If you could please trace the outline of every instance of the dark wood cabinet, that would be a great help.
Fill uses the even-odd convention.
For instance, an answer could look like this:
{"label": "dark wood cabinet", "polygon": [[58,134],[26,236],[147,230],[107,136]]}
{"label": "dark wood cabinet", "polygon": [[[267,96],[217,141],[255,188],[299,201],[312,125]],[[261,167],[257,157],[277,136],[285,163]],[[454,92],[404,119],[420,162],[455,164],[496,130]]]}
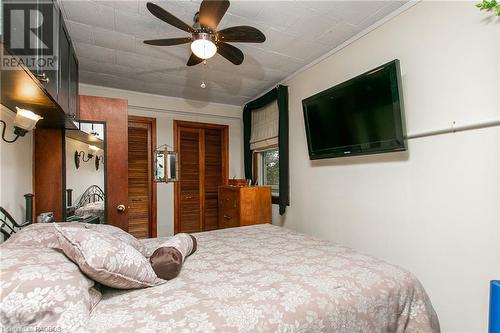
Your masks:
{"label": "dark wood cabinet", "polygon": [[69,62],[69,106],[68,113],[71,119],[79,119],[79,97],[78,99],[79,91],[79,65],[74,48],[70,43]]}
{"label": "dark wood cabinet", "polygon": [[59,29],[59,58],[58,56],[59,64],[59,83],[58,96],[57,100],[59,105],[66,114],[69,115],[69,99],[70,73],[69,69],[70,51],[71,46],[68,32],[63,21],[62,20]]}
{"label": "dark wood cabinet", "polygon": [[[49,69],[37,68],[35,73],[37,78],[51,97],[57,102],[58,86],[58,70],[57,61],[55,61],[53,69]],[[43,18],[54,22],[58,22],[58,20],[54,20],[60,16],[58,6],[54,3],[52,6],[48,1],[43,1],[38,3],[38,9],[42,14]],[[53,27],[50,25],[42,25],[41,28],[42,39],[46,36],[54,35]],[[39,58],[48,58],[52,56],[49,48],[45,48],[39,47]],[[52,51],[57,57],[58,53],[58,37],[53,42]],[[59,36],[51,36],[50,39]]]}
{"label": "dark wood cabinet", "polygon": [[224,228],[244,226],[250,225],[272,223],[271,186],[221,186],[219,189],[219,227]]}
{"label": "dark wood cabinet", "polygon": [[[29,56],[29,63],[52,63],[55,65],[42,67],[18,65],[18,69],[2,70],[2,78],[9,81],[5,85],[2,81],[2,88],[1,103],[15,111],[15,106],[21,106],[34,111],[43,117],[37,127],[64,127],[72,129],[76,127],[71,121],[79,119],[78,92],[79,77],[78,72],[78,60],[61,12],[56,1],[35,0],[34,4],[41,14],[39,19],[53,22],[56,26],[49,24],[40,24],[36,40],[38,44],[34,55],[21,48],[12,49],[8,47],[12,45],[11,34],[6,34],[2,48],[6,50],[9,54],[22,60]],[[27,86],[32,86],[42,96],[36,100],[17,93],[17,91],[25,91]],[[43,40],[48,41],[42,36],[50,36],[51,47],[44,47]],[[18,27],[25,22],[17,22]],[[24,89],[18,88],[21,84]],[[23,19],[19,16],[19,20]]]}

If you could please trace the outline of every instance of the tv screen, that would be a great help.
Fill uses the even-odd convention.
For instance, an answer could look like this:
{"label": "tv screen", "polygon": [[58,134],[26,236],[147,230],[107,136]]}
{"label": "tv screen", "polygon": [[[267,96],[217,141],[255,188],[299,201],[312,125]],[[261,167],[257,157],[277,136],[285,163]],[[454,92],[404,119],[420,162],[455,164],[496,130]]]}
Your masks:
{"label": "tv screen", "polygon": [[316,159],[406,150],[404,115],[399,60],[395,60],[303,100],[303,108],[308,146],[310,159]]}

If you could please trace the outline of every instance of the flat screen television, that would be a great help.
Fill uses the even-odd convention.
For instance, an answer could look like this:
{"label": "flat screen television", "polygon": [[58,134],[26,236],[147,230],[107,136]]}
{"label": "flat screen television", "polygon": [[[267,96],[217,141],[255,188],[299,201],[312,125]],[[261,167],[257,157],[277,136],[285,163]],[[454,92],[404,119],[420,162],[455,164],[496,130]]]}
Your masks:
{"label": "flat screen television", "polygon": [[309,154],[311,160],[318,159],[398,151],[406,150],[406,135],[399,60],[395,60],[303,100],[303,109]]}

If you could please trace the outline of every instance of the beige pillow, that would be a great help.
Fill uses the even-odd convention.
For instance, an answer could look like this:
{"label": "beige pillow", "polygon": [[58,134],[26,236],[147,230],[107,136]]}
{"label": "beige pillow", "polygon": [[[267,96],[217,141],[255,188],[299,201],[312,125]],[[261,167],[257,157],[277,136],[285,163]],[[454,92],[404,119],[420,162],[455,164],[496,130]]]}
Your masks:
{"label": "beige pillow", "polygon": [[[59,242],[52,223],[34,223],[20,230],[11,236],[5,243],[10,244],[14,244],[18,246],[25,246],[42,247],[59,248]],[[62,223],[57,223],[66,227],[71,226],[84,229],[91,229],[101,233],[115,237],[133,247],[144,255],[146,254],[142,244],[132,235],[115,226],[102,224],[90,224],[78,222],[64,222]]]}
{"label": "beige pillow", "polygon": [[87,229],[89,228],[101,233],[105,234],[110,235],[126,243],[134,248],[138,251],[145,255],[142,244],[134,236],[127,232],[117,227],[111,225],[101,224],[85,224]]}
{"label": "beige pillow", "polygon": [[61,250],[43,247],[35,250],[31,247],[1,245],[0,250],[0,327],[7,332],[37,332],[42,328],[53,327],[62,332],[69,332],[84,331],[89,319],[92,308],[99,302],[101,295],[99,291],[94,288],[94,281],[86,277],[75,264],[68,259]]}
{"label": "beige pillow", "polygon": [[133,247],[113,236],[96,231],[91,228],[83,230],[79,228],[62,224],[54,224],[55,230],[60,243],[61,248],[68,257],[79,266],[82,271],[90,278],[104,285],[115,288],[122,289],[131,289],[153,286],[166,282],[157,277],[147,259]]}
{"label": "beige pillow", "polygon": [[[6,241],[3,243],[11,246],[28,247],[45,248],[59,248],[59,242],[55,234],[52,223],[33,223],[19,230],[15,233]],[[86,224],[78,222],[64,222],[70,225],[77,227],[84,228]]]}

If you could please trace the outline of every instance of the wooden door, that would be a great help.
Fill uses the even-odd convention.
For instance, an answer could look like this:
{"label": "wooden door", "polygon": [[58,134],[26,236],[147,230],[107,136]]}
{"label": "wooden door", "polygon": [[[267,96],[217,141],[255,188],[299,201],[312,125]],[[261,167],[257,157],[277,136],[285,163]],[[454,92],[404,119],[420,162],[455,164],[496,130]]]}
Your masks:
{"label": "wooden door", "polygon": [[178,129],[179,141],[179,177],[180,181],[177,184],[179,194],[178,195],[179,204],[176,210],[178,214],[178,220],[177,227],[175,232],[196,232],[202,230],[201,217],[201,202],[200,191],[202,183],[200,169],[201,137],[203,133],[199,129],[193,128],[186,128],[182,127]]}
{"label": "wooden door", "polygon": [[92,121],[101,121],[106,123],[106,142],[105,157],[104,161],[106,169],[106,183],[107,223],[121,228],[128,232],[128,120],[128,104],[127,100],[110,98],[79,95],[79,101],[80,117],[83,121],[87,120]]}
{"label": "wooden door", "polygon": [[156,120],[152,118],[129,116],[128,127],[128,186],[129,212],[128,216],[129,232],[137,238],[148,238],[157,236],[156,217],[156,185],[153,181],[153,156],[156,145]]}
{"label": "wooden door", "polygon": [[203,187],[204,203],[204,231],[218,229],[218,190],[219,186],[225,184],[224,178],[222,150],[223,142],[223,129],[206,129],[204,134],[204,165],[203,172],[204,183]]}
{"label": "wooden door", "polygon": [[174,135],[175,141],[174,148],[179,154],[179,181],[175,183],[174,205],[175,211],[174,232],[195,232],[218,229],[218,187],[226,183],[228,176],[228,129],[227,125],[221,125],[174,121]]}

